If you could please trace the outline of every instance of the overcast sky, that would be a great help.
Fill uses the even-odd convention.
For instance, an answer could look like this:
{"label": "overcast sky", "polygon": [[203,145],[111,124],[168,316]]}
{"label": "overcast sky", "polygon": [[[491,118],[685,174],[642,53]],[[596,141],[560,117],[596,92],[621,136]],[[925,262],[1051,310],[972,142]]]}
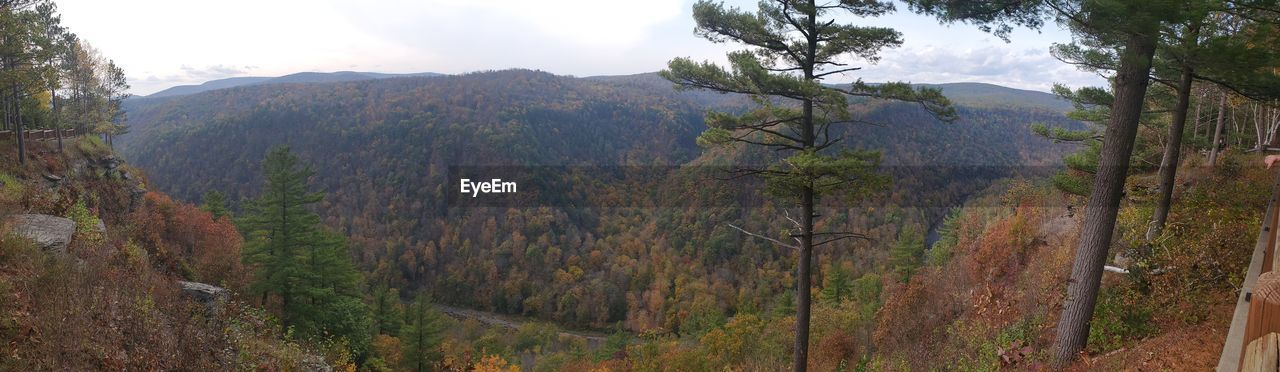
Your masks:
{"label": "overcast sky", "polygon": [[[723,53],[740,47],[709,42],[692,35],[691,0],[501,0],[479,1],[414,0],[219,0],[57,0],[64,24],[126,70],[134,94],[145,95],[173,86],[237,76],[277,76],[306,71],[344,71],[465,73],[478,70],[528,68],[575,76],[631,74],[661,70],[673,56],[687,56],[699,60],[724,61]],[[1041,31],[1017,30],[1008,44],[969,25],[940,26],[932,17],[914,15],[899,3],[897,14],[875,19],[846,19],[855,24],[894,27],[904,34],[903,46],[883,52],[880,63],[829,81],[906,81],[918,83],[981,82],[1045,91],[1056,81],[1074,86],[1103,84],[1103,79],[1054,60],[1047,51],[1052,43],[1070,41],[1070,34],[1053,26]],[[754,10],[756,1],[729,0],[730,4]]]}

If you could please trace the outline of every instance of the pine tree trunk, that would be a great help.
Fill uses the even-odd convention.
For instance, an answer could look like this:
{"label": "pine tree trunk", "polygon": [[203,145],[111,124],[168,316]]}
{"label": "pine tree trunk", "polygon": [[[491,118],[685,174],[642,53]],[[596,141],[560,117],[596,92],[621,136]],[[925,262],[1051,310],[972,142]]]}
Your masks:
{"label": "pine tree trunk", "polygon": [[[797,308],[796,329],[793,362],[793,372],[803,372],[807,370],[807,363],[811,309],[811,273],[813,242],[815,194],[811,181],[802,192],[802,235],[797,267]],[[817,41],[814,36],[817,30],[816,19],[816,10],[808,15],[805,26],[808,30],[807,47],[803,69],[805,80],[814,80],[814,68],[817,51]],[[803,133],[803,149],[812,150],[815,142],[813,99],[804,99],[802,125]],[[809,9],[816,9],[813,0],[809,0]]]}
{"label": "pine tree trunk", "polygon": [[811,268],[812,264],[814,199],[813,191],[811,188],[804,190],[802,211],[803,215],[803,230],[798,261],[797,278],[797,310],[795,348],[795,353],[793,357],[793,370],[798,372],[807,370],[807,362],[810,320],[811,316]]}
{"label": "pine tree trunk", "polygon": [[25,164],[26,160],[26,142],[24,138],[24,129],[21,117],[18,88],[16,82],[12,82],[11,85],[13,114],[17,137],[19,164]]}
{"label": "pine tree trunk", "polygon": [[[1189,107],[1190,93],[1193,82],[1193,71],[1191,67],[1184,64],[1180,78],[1177,94],[1177,100],[1169,130],[1169,140],[1164,150],[1159,173],[1159,184],[1160,198],[1155,207],[1152,220],[1146,235],[1146,241],[1150,243],[1160,232],[1167,219],[1174,187],[1177,169],[1180,163],[1181,145]],[[1198,35],[1197,28],[1191,28],[1189,32],[1188,38],[1194,38]]]}
{"label": "pine tree trunk", "polygon": [[[804,188],[802,196],[802,226],[800,250],[797,265],[797,281],[796,292],[797,304],[796,329],[793,360],[793,371],[800,372],[807,370],[807,362],[810,320],[811,316],[810,306],[811,302],[811,273],[813,242],[814,203],[814,191],[811,186]],[[803,102],[803,120],[805,149],[812,148],[814,142],[813,113],[813,103],[810,99]]]}
{"label": "pine tree trunk", "polygon": [[[0,94],[3,95],[2,102],[3,100],[4,114],[4,130],[12,130],[13,128],[11,124],[12,122],[12,109],[11,109],[9,96],[6,94]],[[1,61],[0,60],[0,65],[7,65]]]}
{"label": "pine tree trunk", "polygon": [[[4,119],[4,130],[14,130],[12,110],[12,103],[9,95],[3,93],[4,112],[5,110]],[[0,57],[0,71],[5,72],[10,72],[10,58],[6,56],[4,57]],[[9,38],[5,37],[4,42],[6,45],[9,41]]]}
{"label": "pine tree trunk", "polygon": [[1193,136],[1198,137],[1200,133],[1201,119],[1201,112],[1202,94],[1197,93],[1196,103],[1193,117],[1194,123]]}
{"label": "pine tree trunk", "polygon": [[51,97],[51,115],[53,119],[53,126],[55,130],[58,149],[60,154],[64,150],[63,141],[63,135],[57,105],[57,95],[55,89],[50,89]]}
{"label": "pine tree trunk", "polygon": [[1133,34],[1127,38],[1115,79],[1115,99],[1099,157],[1099,164],[1086,209],[1086,214],[1060,319],[1057,328],[1054,365],[1060,367],[1070,364],[1087,343],[1091,318],[1093,314],[1101,277],[1114,230],[1114,225],[1124,190],[1124,186],[1144,101],[1152,59],[1156,46],[1155,32],[1148,35]]}
{"label": "pine tree trunk", "polygon": [[1208,163],[1210,169],[1216,165],[1217,158],[1219,155],[1219,149],[1221,142],[1221,137],[1225,122],[1226,104],[1227,95],[1225,91],[1223,91],[1221,96],[1217,115],[1216,124],[1212,138],[1213,138],[1210,148]]}

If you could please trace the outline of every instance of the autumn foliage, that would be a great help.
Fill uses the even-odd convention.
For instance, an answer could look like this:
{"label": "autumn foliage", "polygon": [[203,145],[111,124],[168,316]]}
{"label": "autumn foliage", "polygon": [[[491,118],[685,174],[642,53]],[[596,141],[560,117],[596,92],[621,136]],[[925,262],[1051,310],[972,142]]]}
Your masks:
{"label": "autumn foliage", "polygon": [[131,216],[133,222],[130,234],[132,243],[147,248],[148,253],[156,257],[158,261],[181,273],[190,280],[218,285],[235,289],[243,288],[246,283],[246,272],[241,263],[240,257],[243,240],[228,217],[215,220],[210,213],[190,204],[176,202],[168,196],[157,192],[148,192],[145,196],[145,207],[137,211]]}

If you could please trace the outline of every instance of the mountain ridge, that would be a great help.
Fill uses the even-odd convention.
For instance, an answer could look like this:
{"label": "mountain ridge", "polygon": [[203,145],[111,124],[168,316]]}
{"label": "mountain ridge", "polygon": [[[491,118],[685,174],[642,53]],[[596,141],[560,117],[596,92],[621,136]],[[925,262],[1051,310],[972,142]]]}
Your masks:
{"label": "mountain ridge", "polygon": [[445,75],[432,72],[406,73],[393,73],[342,71],[334,72],[300,72],[274,77],[251,76],[243,77],[235,77],[211,80],[198,84],[180,85],[171,87],[139,98],[160,98],[182,96],[216,90],[245,86],[290,83],[325,83],[369,80],[402,77],[428,77]]}
{"label": "mountain ridge", "polygon": [[[1054,112],[1065,113],[1073,108],[1069,101],[1050,93],[1033,90],[1014,88],[996,84],[980,82],[953,82],[951,83],[917,83],[912,85],[918,87],[932,87],[942,89],[944,94],[958,105],[980,108],[1040,109]],[[625,75],[604,75],[583,77],[582,79],[613,83],[632,84],[647,86],[673,85],[654,72]],[[850,84],[847,82],[827,84],[834,86]],[[880,83],[868,83],[874,85]]]}
{"label": "mountain ridge", "polygon": [[[1072,108],[1069,101],[1046,92],[1008,87],[996,84],[977,82],[954,82],[950,83],[920,83],[913,86],[933,87],[942,89],[944,94],[960,105],[983,108],[1041,109],[1056,112],[1066,112]],[[434,77],[447,75],[433,72],[405,73],[394,73],[338,71],[334,72],[301,72],[275,77],[236,77],[212,80],[197,84],[175,86],[144,96],[139,96],[132,99],[150,99],[174,97],[245,86],[297,83],[335,83],[405,77]],[[609,83],[633,84],[655,88],[672,85],[655,72],[634,74],[585,76],[576,79]],[[709,97],[701,103],[712,103],[718,100],[709,96],[720,96],[713,93],[704,93]],[[481,74],[487,72],[473,72]]]}

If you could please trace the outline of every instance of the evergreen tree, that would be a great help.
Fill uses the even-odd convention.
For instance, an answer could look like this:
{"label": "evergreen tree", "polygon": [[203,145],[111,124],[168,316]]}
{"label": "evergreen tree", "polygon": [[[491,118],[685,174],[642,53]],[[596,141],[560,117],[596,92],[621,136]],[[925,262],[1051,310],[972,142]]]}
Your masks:
{"label": "evergreen tree", "polygon": [[[894,10],[891,1],[844,1],[819,3],[813,0],[763,0],[754,14],[707,0],[700,0],[692,6],[698,35],[716,43],[730,41],[748,46],[748,50],[729,53],[729,69],[707,62],[698,63],[686,58],[675,58],[660,75],[684,89],[700,89],[749,95],[757,107],[742,114],[712,112],[705,118],[709,128],[697,140],[702,145],[752,145],[777,150],[788,157],[760,167],[739,169],[739,175],[764,176],[767,192],[801,208],[797,231],[782,239],[765,238],[797,252],[796,331],[793,353],[793,370],[800,371],[807,369],[813,254],[814,247],[845,239],[866,237],[855,232],[814,232],[815,206],[823,196],[836,195],[856,200],[882,188],[887,179],[876,171],[880,154],[868,151],[834,151],[841,138],[831,135],[831,126],[861,122],[849,112],[848,97],[865,97],[916,102],[942,120],[954,120],[956,111],[938,89],[916,88],[904,83],[866,84],[860,80],[846,88],[822,84],[822,78],[858,70],[840,61],[850,56],[874,63],[880,50],[902,44],[900,33],[890,28],[858,26],[840,23],[830,16],[845,14],[862,17],[880,16]],[[780,243],[795,239],[799,244]]]}
{"label": "evergreen tree", "polygon": [[[1162,138],[1163,146],[1159,174],[1159,196],[1147,234],[1147,241],[1159,234],[1167,218],[1183,142],[1193,86],[1197,81],[1209,81],[1251,98],[1268,100],[1276,93],[1277,77],[1270,68],[1276,61],[1276,47],[1260,47],[1269,43],[1257,36],[1274,33],[1274,25],[1265,23],[1277,21],[1278,17],[1262,13],[1241,17],[1214,11],[1215,7],[1224,5],[1221,1],[1211,0],[1184,1],[1181,21],[1165,25],[1153,60],[1151,80],[1154,84],[1149,88],[1147,104],[1153,106],[1142,115],[1144,125],[1155,122],[1167,125],[1167,136]],[[1054,45],[1052,51],[1055,57],[1088,71],[1109,75],[1117,70],[1119,51],[1104,40],[1088,37],[1078,37],[1075,43]],[[1152,93],[1164,93],[1167,99],[1151,100]],[[1154,115],[1159,120],[1147,120]]]}
{"label": "evergreen tree", "polygon": [[900,281],[907,282],[919,267],[923,264],[924,254],[924,241],[923,236],[914,225],[908,224],[899,233],[897,241],[890,251],[890,262],[895,273]]}
{"label": "evergreen tree", "polygon": [[950,211],[944,219],[941,225],[937,230],[938,238],[929,249],[926,255],[926,261],[929,265],[940,266],[944,264],[950,259],[953,249],[959,240],[958,229],[960,225],[960,221],[963,211],[959,208],[955,208]]}
{"label": "evergreen tree", "polygon": [[[1159,0],[1010,0],[986,1],[906,0],[910,7],[918,12],[936,15],[942,22],[967,22],[1006,38],[1015,26],[1041,27],[1046,20],[1056,20],[1068,26],[1077,37],[1117,51],[1110,112],[1098,158],[1098,170],[1095,174],[1085,211],[1085,218],[1063,309],[1058,323],[1054,357],[1055,366],[1062,367],[1075,360],[1078,352],[1085,347],[1105,261],[1111,244],[1120,203],[1153,66],[1153,61],[1163,30],[1182,23],[1195,16],[1194,7],[1188,7],[1185,1]],[[1211,8],[1220,13],[1253,12],[1275,12],[1274,0],[1218,0]]]}
{"label": "evergreen tree", "polygon": [[434,308],[428,295],[420,294],[409,309],[407,323],[402,333],[402,341],[404,349],[402,354],[403,368],[407,370],[418,372],[434,370],[441,357],[440,345],[443,338],[443,333],[447,326],[446,316]]}
{"label": "evergreen tree", "polygon": [[324,195],[307,191],[307,179],[315,172],[308,166],[303,165],[288,147],[282,146],[270,151],[261,165],[266,181],[260,197],[250,203],[240,223],[247,236],[243,253],[245,262],[256,269],[250,289],[261,295],[264,306],[278,300],[281,318],[285,327],[293,327],[304,337],[322,338],[331,337],[344,340],[357,356],[368,350],[369,338],[369,314],[359,292],[360,275],[351,261],[344,238],[320,228],[318,216],[306,207],[320,201]]}
{"label": "evergreen tree", "polygon": [[223,216],[229,216],[230,214],[226,207],[226,203],[224,194],[217,190],[210,190],[203,195],[201,209],[212,214],[212,215],[215,220],[219,219]]}
{"label": "evergreen tree", "polygon": [[829,304],[836,305],[849,299],[854,295],[853,290],[853,280],[849,271],[842,266],[836,263],[831,263],[828,266],[822,289],[820,293],[820,299]]}
{"label": "evergreen tree", "polygon": [[[1062,158],[1066,169],[1054,175],[1051,179],[1055,187],[1061,191],[1069,194],[1087,197],[1091,194],[1091,186],[1098,169],[1099,156],[1103,142],[1101,133],[1109,119],[1111,105],[1114,98],[1109,89],[1096,87],[1084,87],[1074,90],[1062,85],[1055,84],[1053,88],[1054,94],[1072,103],[1074,109],[1067,113],[1068,117],[1084,123],[1090,127],[1082,130],[1071,130],[1060,127],[1050,127],[1041,123],[1032,124],[1031,128],[1034,133],[1058,143],[1075,143],[1081,146],[1079,150]],[[1143,148],[1147,145],[1136,137],[1134,148]],[[1142,151],[1135,150],[1131,157],[1137,157]],[[1131,163],[1138,164],[1137,159],[1130,159]]]}
{"label": "evergreen tree", "polygon": [[374,326],[374,335],[382,334],[399,337],[404,321],[404,311],[399,294],[398,289],[390,287],[384,284],[373,289],[372,307]]}
{"label": "evergreen tree", "polygon": [[852,298],[857,303],[861,313],[862,319],[872,320],[881,305],[880,298],[883,286],[882,280],[880,276],[874,273],[867,273],[851,282]]}
{"label": "evergreen tree", "polygon": [[32,10],[32,6],[42,2],[30,0],[14,0],[0,3],[0,86],[4,93],[0,95],[0,102],[4,102],[5,126],[16,131],[19,163],[24,164],[26,160],[27,147],[23,133],[32,123],[24,120],[24,115],[30,116],[30,110],[26,110],[25,104],[32,95],[32,87],[44,88],[43,76],[38,69],[32,67],[37,65],[40,50],[37,46],[40,37],[43,33],[38,21],[39,15]]}
{"label": "evergreen tree", "polygon": [[37,59],[39,63],[37,70],[41,74],[45,89],[49,95],[49,127],[55,129],[58,147],[61,152],[63,148],[63,141],[61,129],[61,123],[58,113],[58,91],[61,86],[62,63],[58,59],[65,54],[67,30],[60,25],[61,20],[56,11],[56,5],[51,2],[38,4],[35,8],[37,25],[35,43],[38,47]]}
{"label": "evergreen tree", "polygon": [[774,305],[772,309],[772,316],[778,318],[792,315],[796,313],[797,311],[795,304],[796,295],[792,289],[788,289],[774,297]]}

